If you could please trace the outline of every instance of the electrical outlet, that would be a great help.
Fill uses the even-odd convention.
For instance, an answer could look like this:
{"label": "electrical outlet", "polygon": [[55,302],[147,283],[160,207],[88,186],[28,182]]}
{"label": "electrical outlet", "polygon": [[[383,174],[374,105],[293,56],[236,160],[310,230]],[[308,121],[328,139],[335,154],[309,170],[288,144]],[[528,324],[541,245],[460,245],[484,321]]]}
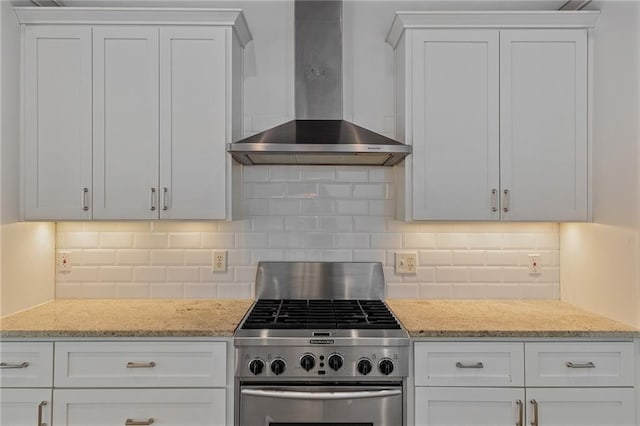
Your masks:
{"label": "electrical outlet", "polygon": [[58,272],[62,272],[66,273],[71,271],[71,251],[59,251],[57,255],[57,266]]}
{"label": "electrical outlet", "polygon": [[212,272],[226,272],[227,268],[227,251],[213,251],[212,268]]}
{"label": "electrical outlet", "polygon": [[540,272],[540,255],[538,254],[529,254],[529,266],[528,264],[529,270],[529,274],[539,274]]}
{"label": "electrical outlet", "polygon": [[417,253],[413,252],[405,252],[401,253],[396,251],[395,256],[395,270],[396,274],[415,274],[417,265]]}

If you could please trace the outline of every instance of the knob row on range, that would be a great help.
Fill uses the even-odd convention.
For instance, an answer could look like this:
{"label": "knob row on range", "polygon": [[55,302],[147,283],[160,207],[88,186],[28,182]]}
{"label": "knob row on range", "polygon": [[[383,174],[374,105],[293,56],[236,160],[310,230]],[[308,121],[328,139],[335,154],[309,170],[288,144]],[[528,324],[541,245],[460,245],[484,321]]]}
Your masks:
{"label": "knob row on range", "polygon": [[[371,360],[367,358],[363,358],[358,361],[356,367],[358,372],[363,375],[367,375],[372,371],[373,367]],[[392,373],[394,369],[393,361],[387,358],[383,358],[378,364],[378,370],[384,375],[388,375]],[[307,353],[302,356],[300,360],[301,367],[307,371],[311,370],[315,365],[315,355]],[[254,375],[258,375],[262,373],[265,367],[265,363],[263,360],[256,358],[249,363],[249,369]],[[271,371],[276,375],[282,374],[286,368],[286,363],[281,358],[275,358],[270,365]],[[344,360],[342,356],[338,354],[332,354],[328,360],[329,367],[336,371],[340,369],[344,364]]]}

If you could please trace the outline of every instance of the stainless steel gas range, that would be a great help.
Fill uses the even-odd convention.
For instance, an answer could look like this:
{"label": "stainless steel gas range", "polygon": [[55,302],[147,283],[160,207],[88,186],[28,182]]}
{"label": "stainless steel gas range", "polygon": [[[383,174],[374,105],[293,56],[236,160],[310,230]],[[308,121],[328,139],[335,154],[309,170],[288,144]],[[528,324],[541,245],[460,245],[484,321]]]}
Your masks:
{"label": "stainless steel gas range", "polygon": [[323,262],[263,262],[258,265],[256,280],[256,301],[236,331],[234,338],[236,362],[236,426],[313,426],[400,426],[406,424],[406,379],[408,374],[409,336],[384,302],[385,283],[381,263]]}

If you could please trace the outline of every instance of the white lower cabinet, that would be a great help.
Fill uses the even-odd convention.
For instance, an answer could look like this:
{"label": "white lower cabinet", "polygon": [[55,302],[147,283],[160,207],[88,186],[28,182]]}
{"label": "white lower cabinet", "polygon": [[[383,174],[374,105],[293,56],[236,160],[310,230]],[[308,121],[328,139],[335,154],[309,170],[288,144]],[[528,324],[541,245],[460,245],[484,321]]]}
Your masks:
{"label": "white lower cabinet", "polygon": [[64,389],[54,391],[54,413],[53,424],[57,426],[97,426],[130,425],[185,426],[224,426],[226,422],[226,398],[224,389],[105,389],[95,390]]}
{"label": "white lower cabinet", "polygon": [[524,417],[524,388],[459,388],[417,387],[415,393],[416,402],[415,419],[415,426],[431,425],[448,426],[511,426],[518,423],[519,419]]}
{"label": "white lower cabinet", "polygon": [[51,389],[15,388],[2,388],[0,391],[0,425],[17,426],[51,425],[51,400],[52,393]]}
{"label": "white lower cabinet", "polygon": [[548,426],[636,426],[636,402],[634,353],[633,342],[602,342],[549,340],[541,342],[416,342],[414,348],[414,401],[415,426],[515,425]]}
{"label": "white lower cabinet", "polygon": [[527,404],[527,417],[529,424],[536,426],[630,426],[635,425],[635,390],[631,388],[527,388],[526,392]]}

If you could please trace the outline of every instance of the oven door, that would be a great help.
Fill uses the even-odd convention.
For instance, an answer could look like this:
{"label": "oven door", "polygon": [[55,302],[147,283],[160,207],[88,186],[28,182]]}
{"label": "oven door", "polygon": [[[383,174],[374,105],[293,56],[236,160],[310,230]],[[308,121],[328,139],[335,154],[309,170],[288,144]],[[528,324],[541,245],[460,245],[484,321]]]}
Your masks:
{"label": "oven door", "polygon": [[279,385],[242,384],[240,388],[240,396],[239,425],[244,426],[403,426],[403,407],[402,384],[382,385],[363,384],[359,385],[319,384],[299,384],[290,383]]}

